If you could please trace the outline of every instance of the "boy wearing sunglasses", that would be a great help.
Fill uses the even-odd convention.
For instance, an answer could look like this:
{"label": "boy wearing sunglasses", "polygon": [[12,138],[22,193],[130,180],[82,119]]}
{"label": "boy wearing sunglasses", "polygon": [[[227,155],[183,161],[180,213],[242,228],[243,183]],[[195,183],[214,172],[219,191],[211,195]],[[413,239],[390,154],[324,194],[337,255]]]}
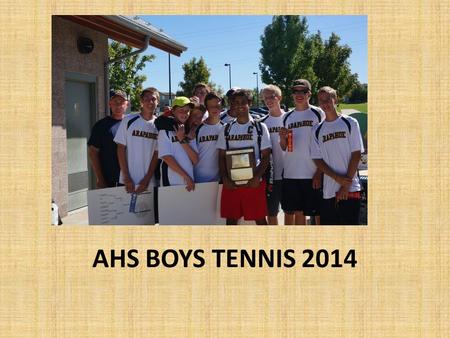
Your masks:
{"label": "boy wearing sunglasses", "polygon": [[[318,215],[321,199],[320,188],[322,184],[322,173],[317,168],[310,156],[310,152],[311,132],[313,127],[323,121],[325,114],[320,108],[310,105],[309,101],[311,96],[311,86],[309,81],[304,79],[298,79],[293,82],[291,89],[295,105],[295,109],[287,113],[283,119],[283,128],[279,131],[281,148],[284,152],[283,169],[282,198],[281,204],[285,215],[285,225],[302,225],[306,224],[305,215],[314,216]],[[318,218],[315,223],[319,223]]]}

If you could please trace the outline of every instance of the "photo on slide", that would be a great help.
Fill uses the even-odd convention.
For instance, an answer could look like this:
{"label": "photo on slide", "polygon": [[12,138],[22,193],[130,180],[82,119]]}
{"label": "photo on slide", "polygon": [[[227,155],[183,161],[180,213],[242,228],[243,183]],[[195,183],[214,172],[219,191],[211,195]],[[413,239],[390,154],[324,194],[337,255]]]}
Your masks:
{"label": "photo on slide", "polygon": [[[282,15],[53,15],[52,20],[52,225],[98,225],[102,224],[157,225],[222,225],[227,224],[258,225],[368,225],[368,48],[367,15],[312,15],[308,16]],[[231,175],[221,155],[224,151],[253,146],[256,162],[254,166],[245,155],[233,157],[233,166],[242,170]],[[164,203],[158,200],[162,192]]]}

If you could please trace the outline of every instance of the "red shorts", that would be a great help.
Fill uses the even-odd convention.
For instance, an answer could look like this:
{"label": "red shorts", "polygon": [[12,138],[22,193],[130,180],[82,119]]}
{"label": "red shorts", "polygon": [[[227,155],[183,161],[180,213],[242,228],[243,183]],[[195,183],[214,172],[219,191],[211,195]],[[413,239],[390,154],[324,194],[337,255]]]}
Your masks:
{"label": "red shorts", "polygon": [[265,218],[268,214],[265,190],[266,189],[266,185],[265,181],[262,181],[258,188],[239,187],[235,189],[228,189],[224,186],[222,190],[221,201],[221,216],[222,218],[238,220],[242,217],[246,220],[260,220]]}

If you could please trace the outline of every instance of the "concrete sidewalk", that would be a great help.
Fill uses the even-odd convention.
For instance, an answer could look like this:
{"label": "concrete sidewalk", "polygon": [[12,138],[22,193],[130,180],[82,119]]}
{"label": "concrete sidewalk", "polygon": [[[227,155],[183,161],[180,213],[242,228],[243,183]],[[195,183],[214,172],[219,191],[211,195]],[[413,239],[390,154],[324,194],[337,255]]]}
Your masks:
{"label": "concrete sidewalk", "polygon": [[89,225],[88,218],[88,207],[84,207],[79,209],[69,212],[67,216],[63,218],[62,219],[63,225]]}
{"label": "concrete sidewalk", "polygon": [[349,115],[353,113],[358,113],[359,111],[355,109],[343,109],[342,108],[341,113],[345,115]]}

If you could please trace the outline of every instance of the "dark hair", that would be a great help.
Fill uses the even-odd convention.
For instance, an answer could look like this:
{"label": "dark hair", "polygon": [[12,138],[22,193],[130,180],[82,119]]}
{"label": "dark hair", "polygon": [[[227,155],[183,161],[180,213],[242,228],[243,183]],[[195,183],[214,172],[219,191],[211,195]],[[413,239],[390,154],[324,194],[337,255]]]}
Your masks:
{"label": "dark hair", "polygon": [[147,88],[146,88],[141,92],[140,97],[142,100],[143,98],[147,92],[153,93],[157,95],[158,101],[160,100],[160,95],[158,90],[154,87],[149,87]]}
{"label": "dark hair", "polygon": [[205,96],[204,103],[204,104],[207,108],[207,101],[215,99],[220,100],[220,101],[223,106],[223,98],[219,96],[216,92],[210,92]]}
{"label": "dark hair", "polygon": [[253,98],[253,96],[252,91],[245,89],[238,89],[232,94],[231,99],[234,100],[238,97],[244,97],[248,100],[246,101],[252,102]]}
{"label": "dark hair", "polygon": [[197,83],[194,87],[192,95],[195,95],[196,90],[199,88],[205,88],[207,90],[208,94],[211,90],[209,86],[207,84],[200,82],[201,83]]}
{"label": "dark hair", "polygon": [[196,109],[197,109],[203,112],[203,114],[205,114],[207,110],[207,107],[206,109],[205,105],[200,104],[196,104],[191,110],[192,111]]}

